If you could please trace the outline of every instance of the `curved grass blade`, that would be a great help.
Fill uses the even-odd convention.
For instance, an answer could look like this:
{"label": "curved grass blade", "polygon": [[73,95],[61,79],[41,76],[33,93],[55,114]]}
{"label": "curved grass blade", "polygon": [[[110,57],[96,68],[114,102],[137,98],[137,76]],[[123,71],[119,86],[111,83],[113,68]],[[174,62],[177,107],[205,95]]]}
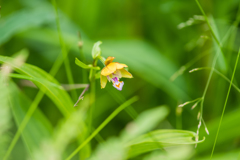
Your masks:
{"label": "curved grass blade", "polygon": [[[67,116],[73,111],[74,111],[73,107],[73,103],[69,96],[60,85],[52,76],[41,69],[35,66],[28,64],[24,64],[20,67],[16,66],[12,61],[12,58],[3,56],[0,56],[0,63],[6,63],[10,65],[18,72],[22,74],[28,76],[33,78],[31,79],[38,79],[39,82],[36,82],[35,80],[35,84],[42,90],[46,90],[46,93],[49,97],[56,105],[62,113],[63,115]],[[54,83],[56,85],[51,85]]]}
{"label": "curved grass blade", "polygon": [[[163,148],[173,146],[191,144],[195,144],[200,143],[204,141],[204,139],[200,141],[197,142],[192,139],[198,135],[194,132],[181,130],[155,130],[157,131],[150,132],[147,134],[141,136],[131,141],[127,144],[127,146],[129,149],[128,153],[128,157],[131,158],[141,154],[144,153],[158,149],[161,149],[160,146]],[[154,141],[153,139],[154,137]]]}
{"label": "curved grass blade", "polygon": [[[47,94],[49,98],[53,101],[65,117],[69,117],[70,113],[74,111],[73,107],[73,103],[68,94],[63,90],[52,86],[45,83],[41,84],[42,83],[35,83],[40,89],[41,90],[37,95],[35,99],[32,104],[31,104],[26,116],[24,118],[19,127],[17,132],[14,137],[9,147],[5,156],[5,159],[7,159],[19,138],[22,132],[25,128],[32,115],[36,109],[44,94],[45,93]],[[28,64],[24,64],[20,67],[15,64],[14,63],[12,58],[4,56],[0,56],[0,63],[5,63],[9,65],[15,70],[18,72],[31,77],[48,80],[49,81],[56,84],[56,85],[60,85],[59,84],[52,76],[41,69],[32,65]]]}

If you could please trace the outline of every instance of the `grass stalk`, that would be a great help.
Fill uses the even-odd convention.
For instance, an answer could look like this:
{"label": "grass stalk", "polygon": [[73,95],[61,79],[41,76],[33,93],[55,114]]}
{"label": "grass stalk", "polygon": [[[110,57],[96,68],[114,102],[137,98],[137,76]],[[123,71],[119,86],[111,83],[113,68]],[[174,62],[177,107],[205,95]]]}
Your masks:
{"label": "grass stalk", "polygon": [[[64,58],[65,56],[64,60],[64,64],[67,76],[67,78],[70,84],[74,84],[74,82],[71,69],[70,67],[69,60],[67,56],[68,52],[67,54],[67,49],[64,41],[63,38],[61,31],[59,18],[58,11],[57,7],[56,0],[52,0],[52,3],[54,7],[55,12],[57,29],[59,37],[60,47],[61,45],[61,51]],[[77,93],[75,89],[73,90],[71,90],[71,94],[74,101],[77,100]]]}
{"label": "grass stalk", "polygon": [[[229,79],[223,74],[217,70],[213,68],[207,67],[200,67],[202,68],[197,68],[196,72],[197,71],[204,70],[208,69],[206,70],[212,70],[217,74],[227,81],[228,82],[230,83],[232,81]],[[236,84],[232,83],[232,87],[234,87],[240,94],[240,88],[238,88]]]}
{"label": "grass stalk", "polygon": [[[213,37],[215,41],[219,47],[222,53],[222,46],[220,42],[214,32],[211,26],[207,16],[206,15],[203,9],[198,1],[199,0],[195,0],[197,4],[205,19],[210,30]],[[209,86],[213,73],[213,70],[211,70],[211,72],[209,74],[207,82],[205,87],[204,90],[202,97],[202,100],[200,106],[200,116],[199,120],[200,122],[202,121],[203,109],[204,100]],[[220,52],[217,52],[214,57],[212,65],[212,68],[215,68],[217,60],[220,54]]]}
{"label": "grass stalk", "polygon": [[121,105],[115,110],[114,111],[114,112],[107,117],[104,122],[103,121],[100,125],[88,138],[76,149],[66,158],[66,160],[70,160],[74,156],[88,143],[105,127],[114,117],[124,109],[130,105],[138,100],[138,98],[139,97],[135,96],[133,97],[127,101],[125,102]]}
{"label": "grass stalk", "polygon": [[212,150],[210,159],[212,159],[212,158],[214,151],[218,136],[221,125],[225,110],[228,100],[229,95],[231,90],[231,88],[233,81],[237,66],[239,58],[240,52],[240,48],[239,50],[235,64],[234,70],[232,76],[230,84],[228,90],[224,105],[222,113],[219,124],[217,131],[217,132],[214,143],[213,148]]}
{"label": "grass stalk", "polygon": [[[92,124],[93,114],[95,107],[95,103],[96,87],[95,74],[97,72],[93,69],[91,69],[90,72],[90,104],[89,119],[89,129],[93,128],[92,127]],[[94,66],[98,65],[97,64],[97,60],[94,60],[93,65]]]}
{"label": "grass stalk", "polygon": [[[83,52],[83,42],[82,37],[80,32],[78,33],[79,35],[79,43],[78,44],[80,56],[80,60],[84,63],[86,63],[86,59]],[[88,82],[87,77],[87,70],[85,69],[81,69],[82,73],[82,81],[83,83],[87,83]]]}

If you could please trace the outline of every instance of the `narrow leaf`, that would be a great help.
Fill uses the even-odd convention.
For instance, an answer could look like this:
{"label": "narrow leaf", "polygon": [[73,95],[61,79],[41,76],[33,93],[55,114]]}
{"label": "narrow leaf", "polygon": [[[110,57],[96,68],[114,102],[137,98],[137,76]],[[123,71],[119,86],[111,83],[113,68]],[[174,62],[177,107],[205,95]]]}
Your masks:
{"label": "narrow leaf", "polygon": [[196,144],[204,141],[204,139],[200,141],[197,142],[192,139],[196,136],[197,136],[196,133],[190,131],[178,130],[157,130],[155,131],[154,131],[136,138],[128,143],[127,146],[129,149],[128,155],[130,159],[131,158],[141,154],[147,152],[154,150],[172,146],[190,144]]}
{"label": "narrow leaf", "polygon": [[76,58],[75,59],[75,64],[76,64],[80,67],[85,69],[89,69],[100,70],[100,67],[92,67],[94,66],[90,64],[88,65],[85,64]]}

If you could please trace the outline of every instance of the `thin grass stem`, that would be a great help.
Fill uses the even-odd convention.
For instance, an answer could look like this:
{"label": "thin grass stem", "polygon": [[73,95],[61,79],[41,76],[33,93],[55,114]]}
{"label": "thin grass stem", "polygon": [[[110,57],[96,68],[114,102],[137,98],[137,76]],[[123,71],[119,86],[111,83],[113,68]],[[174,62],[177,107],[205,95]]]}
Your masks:
{"label": "thin grass stem", "polygon": [[[206,15],[199,2],[197,1],[199,0],[195,0],[205,19],[209,28],[214,39],[219,47],[222,53],[222,46],[220,42],[214,32],[211,26],[207,16]],[[200,107],[200,116],[199,121],[201,122],[203,118],[202,119],[203,111],[203,107],[204,101],[209,85],[213,74],[213,70],[211,70],[211,72],[209,74],[207,82],[205,87],[204,90],[202,97],[202,99]],[[217,60],[220,54],[220,52],[217,52],[215,56],[214,57],[212,65],[212,68],[215,68]]]}
{"label": "thin grass stem", "polygon": [[[65,57],[64,60],[64,64],[67,76],[67,78],[70,84],[74,84],[73,76],[72,73],[71,69],[67,55],[67,49],[65,43],[63,39],[62,33],[61,31],[59,18],[58,11],[57,7],[56,0],[52,0],[52,3],[54,7],[55,12],[57,29],[59,37],[59,40],[62,52],[63,57]],[[73,99],[75,100],[73,101],[77,100],[77,93],[75,89],[73,90],[71,90],[71,94]]]}
{"label": "thin grass stem", "polygon": [[[96,86],[95,75],[96,71],[93,69],[91,69],[90,72],[90,104],[89,119],[89,128],[92,128],[92,123],[93,115],[95,107],[95,98]],[[94,66],[98,65],[97,64],[97,60],[94,60],[93,65]]]}
{"label": "thin grass stem", "polygon": [[199,0],[195,0],[204,17],[211,32],[213,37],[220,48],[222,51],[222,46],[216,35],[213,30],[207,17],[203,9],[198,1]]}
{"label": "thin grass stem", "polygon": [[[212,70],[217,74],[227,81],[228,82],[229,82],[230,84],[231,80],[227,78],[227,77],[217,70],[213,68],[209,67],[203,67],[195,69],[195,71],[206,70]],[[234,87],[240,94],[240,88],[236,87],[238,86],[236,85],[233,83],[232,82],[232,87]]]}
{"label": "thin grass stem", "polygon": [[114,117],[124,109],[130,105],[138,100],[138,98],[139,97],[135,96],[133,97],[121,105],[111,114],[105,119],[105,121],[100,124],[100,125],[88,138],[76,149],[66,158],[66,160],[70,160],[74,156],[88,143],[105,127]]}
{"label": "thin grass stem", "polygon": [[228,100],[228,99],[231,89],[232,84],[236,70],[239,58],[240,52],[240,48],[239,50],[235,64],[234,70],[232,76],[231,80],[227,94],[224,105],[222,113],[219,124],[217,131],[217,132],[214,143],[210,159],[212,159],[212,158],[214,151],[218,136],[221,125],[225,110]]}
{"label": "thin grass stem", "polygon": [[[83,42],[82,37],[80,32],[78,32],[79,38],[79,43],[78,44],[80,56],[80,60],[84,63],[86,62],[86,59],[83,52]],[[85,69],[80,70],[82,71],[82,81],[83,83],[87,83],[88,79],[87,81],[87,70]]]}

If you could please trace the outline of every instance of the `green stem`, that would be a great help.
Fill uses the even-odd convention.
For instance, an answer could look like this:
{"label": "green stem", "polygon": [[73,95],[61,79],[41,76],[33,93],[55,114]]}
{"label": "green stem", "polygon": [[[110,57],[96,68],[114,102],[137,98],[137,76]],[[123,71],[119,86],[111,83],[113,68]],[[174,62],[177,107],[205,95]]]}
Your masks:
{"label": "green stem", "polygon": [[[213,68],[207,67],[200,67],[202,68],[197,68],[196,72],[197,71],[203,70],[207,69],[208,70],[213,70],[213,71],[224,79],[228,82],[229,82],[230,84],[231,80],[227,78],[227,77],[217,70]],[[232,85],[240,94],[240,88],[237,87],[237,84],[236,86],[233,82]]]}
{"label": "green stem", "polygon": [[[68,80],[70,84],[74,84],[74,82],[70,66],[68,57],[67,56],[67,49],[64,41],[63,38],[61,31],[58,12],[56,1],[57,0],[52,0],[52,3],[54,7],[55,11],[57,30],[58,32],[59,38],[62,54],[65,58],[64,59],[64,64]],[[73,101],[77,100],[77,93],[75,89],[71,91],[72,98],[75,100]]]}
{"label": "green stem", "polygon": [[225,101],[225,102],[222,113],[219,124],[217,132],[214,143],[210,159],[212,159],[212,158],[214,151],[218,136],[221,125],[225,110],[228,100],[228,99],[230,92],[234,77],[238,62],[240,53],[240,48],[239,50],[235,64],[234,70],[232,76],[231,80],[227,94]]}
{"label": "green stem", "polygon": [[182,108],[180,107],[176,107],[176,129],[180,129],[178,130],[182,129]]}
{"label": "green stem", "polygon": [[[212,77],[213,73],[214,70],[211,70],[208,77],[207,83],[204,90],[202,97],[201,105],[200,110],[200,115],[201,113],[199,121],[203,120],[202,119],[203,111],[203,105],[206,94],[207,91]],[[215,67],[217,60],[217,59],[219,55],[219,53],[217,53],[214,58],[212,65],[212,68],[216,68]]]}
{"label": "green stem", "polygon": [[199,0],[196,0],[196,2],[205,19],[209,28],[211,32],[213,37],[220,48],[222,51],[222,46],[216,35],[213,30],[207,17],[199,2],[197,1]]}
{"label": "green stem", "polygon": [[102,123],[101,124],[85,141],[66,158],[66,160],[70,160],[75,155],[88,143],[105,127],[115,116],[128,106],[137,101],[138,99],[139,98],[135,96],[133,97],[118,107],[112,114],[108,116],[106,120]]}
{"label": "green stem", "polygon": [[[80,56],[80,60],[84,63],[86,62],[85,55],[84,57],[83,50],[83,43],[80,31],[78,34],[79,34],[79,44],[78,44]],[[80,70],[82,71],[82,82],[85,83],[87,82],[87,70],[85,69]]]}
{"label": "green stem", "polygon": [[[93,128],[92,127],[92,124],[93,114],[95,107],[95,96],[96,88],[95,75],[96,71],[93,69],[91,69],[90,72],[90,104],[89,119],[89,129]],[[97,61],[99,60],[95,59],[93,62],[93,63],[94,68],[97,64]]]}
{"label": "green stem", "polygon": [[[199,0],[196,0],[196,2],[204,17],[210,30],[213,37],[215,41],[219,47],[222,53],[222,47],[220,42],[214,32],[206,15],[199,2],[197,1]],[[199,120],[200,121],[202,121],[203,109],[204,100],[206,95],[206,93],[208,89],[210,82],[211,79],[213,74],[213,70],[212,69],[208,77],[207,83],[204,90],[202,97],[201,105],[200,110],[200,115],[201,113]],[[212,64],[212,68],[215,68],[217,60],[220,54],[220,52],[217,52],[215,56],[214,57],[213,63]]]}

